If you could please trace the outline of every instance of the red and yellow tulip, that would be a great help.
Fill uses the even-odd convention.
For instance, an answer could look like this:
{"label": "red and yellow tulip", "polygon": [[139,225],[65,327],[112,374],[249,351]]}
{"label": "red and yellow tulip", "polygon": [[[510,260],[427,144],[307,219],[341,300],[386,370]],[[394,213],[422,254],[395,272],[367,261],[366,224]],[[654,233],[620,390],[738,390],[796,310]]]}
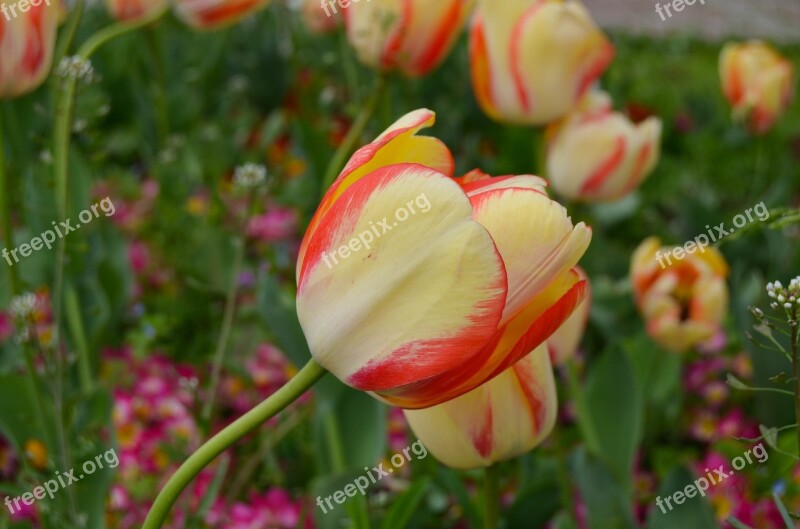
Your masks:
{"label": "red and yellow tulip", "polygon": [[134,21],[152,16],[167,9],[169,3],[165,0],[106,0],[106,6],[108,11],[111,16],[118,20],[127,21]]}
{"label": "red and yellow tulip", "polygon": [[591,286],[586,273],[581,267],[574,268],[581,278],[586,280],[587,285],[585,298],[578,306],[570,317],[548,338],[547,343],[551,361],[554,366],[562,365],[575,355],[582,339],[587,325],[591,306]]}
{"label": "red and yellow tulip", "polygon": [[174,5],[177,16],[185,23],[191,27],[202,30],[212,30],[234,24],[245,17],[265,6],[270,0],[175,0]]}
{"label": "red and yellow tulip", "polygon": [[768,131],[785,111],[791,102],[793,94],[794,78],[794,68],[791,62],[782,56],[769,45],[760,41],[751,41],[744,43],[729,43],[723,48],[720,58],[720,71],[723,93],[733,107],[735,117],[746,120],[748,128],[756,134],[762,134]]}
{"label": "red and yellow tulip", "polygon": [[409,76],[421,76],[428,73],[440,64],[449,52],[464,26],[475,0],[369,0],[368,0],[353,0],[344,11],[349,42],[355,50],[360,61],[369,66],[383,70],[398,70]]}
{"label": "red and yellow tulip", "polygon": [[50,70],[53,57],[58,18],[58,7],[54,0],[40,0],[35,4],[29,1],[28,9],[22,12],[19,5],[13,5],[15,16],[10,15],[10,6],[4,5],[3,8],[9,15],[0,15],[0,98],[11,98],[30,92],[41,84]]}
{"label": "red and yellow tulip", "polygon": [[563,122],[550,126],[549,133],[547,164],[548,177],[556,193],[566,198],[593,202],[615,200],[623,197],[636,189],[655,167],[659,159],[662,121],[655,117],[649,117],[636,125],[625,116],[612,110],[611,101],[604,93],[592,93],[582,102],[580,107]]}
{"label": "red and yellow tulip", "polygon": [[582,223],[574,227],[565,209],[546,195],[543,180],[533,176],[510,176],[491,178],[478,170],[454,180],[454,161],[448,148],[436,138],[415,135],[418,131],[435,123],[435,114],[423,108],[400,119],[372,143],[357,151],[324,197],[303,239],[297,266],[299,317],[313,356],[319,364],[352,387],[371,392],[384,401],[405,408],[425,408],[464,394],[503,372],[544,341],[566,320],[583,298],[587,283],[573,269],[589,244],[592,231]]}
{"label": "red and yellow tulip", "polygon": [[405,410],[405,415],[415,435],[438,460],[451,467],[461,469],[480,468],[527,453],[541,443],[553,429],[557,414],[557,397],[554,376],[546,347],[541,346],[491,380],[466,394],[445,403],[422,410]]}
{"label": "red and yellow tulip", "polygon": [[600,31],[583,5],[576,0],[516,0],[512,1],[480,0],[472,25],[470,40],[471,69],[474,90],[479,103],[486,113],[495,120],[532,125],[541,125],[563,117],[575,106],[613,59],[614,49],[604,34]]}
{"label": "red and yellow tulip", "polygon": [[710,339],[719,331],[727,312],[728,296],[726,281],[728,266],[723,256],[713,247],[690,245],[691,253],[675,248],[662,247],[659,238],[651,237],[641,243],[632,256],[631,267],[631,277],[636,303],[646,322],[648,334],[654,341],[670,351],[682,352]]}

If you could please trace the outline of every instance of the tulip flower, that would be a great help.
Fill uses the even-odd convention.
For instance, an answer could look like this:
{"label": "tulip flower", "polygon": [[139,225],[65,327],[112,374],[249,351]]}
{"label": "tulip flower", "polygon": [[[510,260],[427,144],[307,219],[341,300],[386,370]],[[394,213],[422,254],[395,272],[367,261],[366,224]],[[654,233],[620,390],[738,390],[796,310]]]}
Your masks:
{"label": "tulip flower", "polygon": [[685,249],[660,247],[660,239],[650,236],[634,252],[631,263],[631,279],[636,303],[647,324],[647,332],[653,340],[669,351],[683,352],[712,338],[720,330],[727,311],[728,301],[728,292],[725,280],[728,274],[728,266],[724,258],[715,248],[688,242]]}
{"label": "tulip flower", "polygon": [[152,16],[168,8],[168,4],[166,0],[106,0],[106,6],[110,15],[118,20],[125,21],[134,21]]}
{"label": "tulip flower", "polygon": [[438,0],[434,2],[427,0],[353,0],[344,11],[349,43],[355,50],[360,61],[371,67],[387,71],[398,70],[409,76],[421,76],[428,73],[440,64],[449,52],[465,24],[475,0]]}
{"label": "tulip flower", "polygon": [[654,116],[634,125],[626,116],[612,111],[610,99],[603,93],[592,93],[564,122],[552,125],[548,131],[549,140],[547,161],[548,177],[556,193],[569,199],[588,201],[607,201],[621,198],[633,191],[652,172],[659,158],[662,121]]}
{"label": "tulip flower", "polygon": [[614,49],[604,34],[599,30],[582,4],[572,0],[518,0],[512,1],[480,0],[472,25],[470,40],[471,69],[474,89],[478,102],[489,116],[499,121],[531,125],[541,125],[563,117],[576,105],[598,77],[603,73],[613,59]]}
{"label": "tulip flower", "polygon": [[175,0],[175,7],[176,13],[181,20],[192,28],[203,30],[218,29],[235,23],[266,5],[269,0]]}
{"label": "tulip flower", "polygon": [[322,0],[322,6],[319,0],[302,0],[299,6],[301,16],[305,25],[312,34],[327,34],[337,29],[343,21],[343,16],[342,11],[338,10],[333,12],[327,0]]}
{"label": "tulip flower", "polygon": [[411,428],[417,437],[436,458],[447,466],[459,469],[470,469],[483,467],[527,453],[541,443],[551,432],[555,424],[557,413],[557,397],[554,376],[546,347],[541,346],[491,380],[466,394],[442,404],[421,410],[405,410],[405,414]]}
{"label": "tulip flower", "polygon": [[555,365],[562,365],[575,355],[583,337],[588,320],[591,306],[591,290],[589,281],[585,271],[581,267],[576,267],[575,270],[581,278],[587,280],[587,286],[585,298],[578,306],[571,316],[555,331],[547,341],[547,346],[549,351],[551,362]]}
{"label": "tulip flower", "polygon": [[459,179],[453,179],[454,163],[450,150],[436,138],[415,136],[419,130],[432,125],[436,116],[425,108],[404,116],[370,144],[357,151],[326,194],[307,231],[299,253],[297,311],[311,351],[317,363],[354,388],[371,392],[385,402],[405,408],[421,408],[435,405],[468,392],[507,369],[550,336],[566,320],[585,295],[586,283],[573,269],[591,241],[591,230],[582,223],[574,227],[564,208],[546,196],[543,180],[529,175],[492,178],[477,170]]}
{"label": "tulip flower", "polygon": [[720,58],[720,71],[723,93],[733,107],[735,117],[745,119],[748,127],[754,134],[762,134],[768,131],[785,111],[792,100],[794,80],[794,69],[792,64],[766,43],[759,41],[752,41],[744,43],[729,43],[723,48]]}
{"label": "tulip flower", "polygon": [[32,1],[26,11],[22,11],[17,7],[12,11],[14,4],[2,5],[3,13],[0,17],[0,99],[16,97],[31,91],[41,84],[49,72],[52,61],[57,28],[58,8],[53,0],[40,0],[36,5]]}

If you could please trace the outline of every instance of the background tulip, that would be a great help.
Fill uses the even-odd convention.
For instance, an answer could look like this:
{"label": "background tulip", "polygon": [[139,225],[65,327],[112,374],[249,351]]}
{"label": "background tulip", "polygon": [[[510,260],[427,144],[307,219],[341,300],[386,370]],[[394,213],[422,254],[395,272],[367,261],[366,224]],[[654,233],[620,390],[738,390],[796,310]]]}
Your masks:
{"label": "background tulip", "polygon": [[194,28],[207,30],[216,29],[233,24],[250,14],[265,6],[270,0],[175,0],[175,10],[179,18],[188,25]]}
{"label": "background tulip", "polygon": [[636,303],[647,324],[647,331],[653,340],[668,350],[681,352],[708,340],[719,331],[727,312],[728,292],[725,280],[728,273],[728,266],[721,254],[714,247],[705,247],[679,259],[673,254],[674,248],[660,247],[660,239],[652,237],[642,242],[632,256],[631,267],[631,276]]}
{"label": "background tulip", "polygon": [[745,119],[750,130],[758,135],[768,131],[790,104],[793,95],[794,75],[794,66],[766,43],[759,41],[751,41],[744,43],[729,43],[723,48],[720,58],[720,71],[723,93],[733,107],[735,116]]}
{"label": "background tulip", "polygon": [[572,109],[611,62],[615,51],[607,38],[596,26],[585,7],[577,1],[549,0],[517,0],[505,2],[481,0],[473,21],[470,39],[472,80],[477,99],[486,113],[496,120],[533,125],[541,125],[562,117]]}
{"label": "background tulip", "polygon": [[550,359],[546,347],[541,346],[493,379],[468,393],[443,404],[422,410],[405,410],[405,415],[415,435],[438,460],[451,467],[465,469],[484,467],[527,453],[543,441],[554,427],[557,413],[557,394]]}
{"label": "background tulip", "polygon": [[322,6],[326,5],[325,0],[320,5],[320,0],[302,0],[299,5],[300,13],[305,25],[311,33],[318,34],[325,34],[334,31],[343,21],[343,15],[342,10],[332,11],[329,4],[327,10]]}
{"label": "background tulip", "polygon": [[659,160],[662,125],[661,120],[652,116],[637,124],[632,123],[626,116],[612,111],[609,98],[603,94],[591,94],[577,111],[571,115],[562,123],[552,125],[549,134],[547,165],[548,177],[557,193],[572,200],[599,201],[618,199],[633,191],[652,171]]}
{"label": "background tulip", "polygon": [[43,1],[37,5],[29,5],[28,11],[15,10],[16,16],[11,16],[9,5],[3,5],[4,11],[10,14],[0,16],[0,98],[16,97],[32,90],[39,86],[49,72],[53,58],[53,51],[55,42],[58,16],[58,7],[54,1]]}
{"label": "background tulip", "polygon": [[344,10],[349,41],[355,50],[360,61],[369,66],[385,70],[399,70],[408,76],[422,76],[434,69],[446,56],[459,35],[474,4],[474,0],[439,0],[432,2],[425,0],[352,0],[348,8]]}
{"label": "background tulip", "polygon": [[588,321],[591,305],[591,286],[586,273],[581,267],[574,268],[581,278],[586,280],[586,293],[585,297],[572,314],[551,336],[547,341],[547,345],[553,365],[561,365],[574,356],[577,351],[584,334],[585,329]]}
{"label": "background tulip", "polygon": [[168,8],[167,0],[106,0],[106,6],[111,16],[119,20],[132,21],[148,17]]}
{"label": "background tulip", "polygon": [[508,368],[542,342],[564,322],[584,296],[585,282],[572,269],[588,247],[592,232],[582,223],[574,227],[564,208],[546,196],[542,179],[530,176],[490,177],[476,170],[460,180],[453,180],[453,159],[447,148],[435,138],[415,136],[417,131],[434,123],[433,112],[421,109],[402,118],[369,145],[359,150],[326,194],[306,233],[299,255],[297,309],[309,346],[317,362],[350,386],[375,393],[385,401],[409,409],[435,405],[468,392]]}

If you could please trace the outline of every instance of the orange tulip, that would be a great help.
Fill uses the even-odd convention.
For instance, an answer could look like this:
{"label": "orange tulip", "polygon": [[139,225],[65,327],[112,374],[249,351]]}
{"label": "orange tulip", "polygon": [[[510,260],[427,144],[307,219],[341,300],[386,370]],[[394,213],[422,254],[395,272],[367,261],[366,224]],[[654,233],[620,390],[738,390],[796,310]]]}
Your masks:
{"label": "orange tulip", "polygon": [[721,327],[727,311],[728,301],[728,292],[725,280],[728,273],[728,266],[723,257],[715,248],[688,243],[686,249],[661,247],[659,238],[649,237],[637,248],[632,257],[631,266],[631,277],[636,303],[647,324],[647,331],[653,340],[670,351],[682,352],[712,338]]}
{"label": "orange tulip", "polygon": [[551,125],[548,134],[549,138],[547,163],[549,179],[556,193],[569,199],[589,201],[605,201],[618,199],[632,192],[654,169],[659,158],[662,126],[661,120],[652,116],[637,125],[621,114],[613,112],[610,99],[605,93],[591,93],[577,110],[561,123]]}
{"label": "orange tulip", "polygon": [[415,136],[418,131],[433,124],[435,114],[423,108],[400,119],[372,143],[357,151],[324,197],[306,233],[299,253],[297,311],[315,361],[353,388],[371,392],[384,401],[407,409],[433,406],[470,391],[507,369],[545,340],[566,320],[583,298],[586,284],[573,269],[591,241],[591,230],[582,223],[574,227],[564,208],[547,197],[542,179],[528,175],[491,178],[477,170],[458,180],[453,179],[454,162],[450,151],[436,138]]}
{"label": "orange tulip", "polygon": [[733,107],[735,117],[745,119],[750,130],[756,134],[762,134],[768,131],[785,111],[790,104],[793,96],[794,74],[793,65],[766,43],[757,40],[744,43],[729,43],[723,48],[720,58],[720,72],[724,94]]}
{"label": "orange tulip", "polygon": [[58,7],[53,0],[39,0],[35,3],[31,0],[26,11],[21,10],[19,4],[3,4],[0,19],[0,98],[11,98],[30,92],[41,84],[49,72],[53,58],[58,16]]}
{"label": "orange tulip", "polygon": [[439,65],[447,55],[464,26],[474,0],[366,0],[345,0],[349,5],[344,11],[349,42],[355,50],[360,61],[369,66],[383,70],[399,70],[408,76],[423,76]]}
{"label": "orange tulip", "polygon": [[547,345],[553,365],[562,365],[575,355],[577,351],[584,334],[588,320],[591,306],[591,286],[586,273],[581,267],[574,268],[581,278],[587,280],[586,296],[573,313],[551,336],[547,341]]}
{"label": "orange tulip", "polygon": [[512,1],[480,0],[471,30],[471,67],[474,91],[481,106],[488,115],[496,120],[531,125],[541,125],[565,116],[578,102],[613,59],[614,49],[603,33],[599,30],[582,4],[572,0],[518,0]]}
{"label": "orange tulip", "polygon": [[218,29],[235,23],[266,5],[270,0],[175,0],[175,9],[178,16],[184,23],[196,29],[207,30]]}
{"label": "orange tulip", "polygon": [[133,21],[149,17],[167,9],[168,5],[167,0],[106,0],[106,6],[108,11],[111,16],[118,20],[127,21]]}
{"label": "orange tulip", "polygon": [[415,435],[438,460],[453,468],[470,469],[490,466],[497,462],[513,458],[528,452],[541,443],[551,432],[555,424],[557,413],[557,397],[554,376],[546,347],[541,346],[491,380],[468,393],[442,404],[422,410],[405,410],[405,415]]}

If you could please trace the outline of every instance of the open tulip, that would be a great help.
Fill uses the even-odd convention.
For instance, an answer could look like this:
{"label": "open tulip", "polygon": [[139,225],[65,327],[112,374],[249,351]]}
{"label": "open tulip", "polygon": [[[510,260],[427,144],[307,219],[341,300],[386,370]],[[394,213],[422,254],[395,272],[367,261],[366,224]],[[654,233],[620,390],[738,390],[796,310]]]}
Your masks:
{"label": "open tulip", "polygon": [[585,298],[578,306],[573,313],[551,336],[547,341],[551,361],[554,366],[562,365],[575,355],[577,351],[584,334],[588,320],[591,306],[591,286],[585,271],[577,266],[575,270],[581,278],[587,281],[587,286]]}
{"label": "open tulip", "polygon": [[42,83],[50,69],[52,61],[57,28],[58,8],[55,1],[41,1],[36,6],[31,3],[25,12],[17,8],[15,16],[10,16],[8,10],[12,8],[3,4],[3,14],[0,18],[0,98],[11,98],[30,92]]}
{"label": "open tulip", "polygon": [[464,26],[472,7],[474,0],[384,0],[353,0],[344,11],[349,42],[355,50],[360,61],[369,66],[383,70],[399,70],[408,76],[423,76],[438,66],[447,55]]}
{"label": "open tulip", "polygon": [[720,330],[727,311],[728,293],[726,282],[728,266],[723,257],[715,248],[692,244],[693,252],[689,253],[682,248],[661,247],[659,238],[651,237],[641,243],[632,256],[631,267],[631,277],[636,303],[647,324],[647,332],[654,341],[670,351],[681,352],[709,340]]}
{"label": "open tulip", "polygon": [[582,4],[573,0],[516,0],[512,1],[480,0],[472,26],[470,40],[473,87],[478,101],[486,113],[495,120],[532,125],[541,125],[565,116],[578,102],[613,59],[614,49],[604,34],[599,30]]}
{"label": "open tulip", "polygon": [[118,20],[127,21],[133,21],[149,17],[167,9],[169,3],[165,0],[106,0],[106,5],[110,15]]}
{"label": "open tulip", "polygon": [[729,43],[723,48],[720,58],[720,71],[723,93],[733,107],[735,116],[745,119],[750,130],[757,134],[763,134],[771,128],[789,105],[792,99],[794,80],[794,69],[792,64],[766,43],[759,41],[752,41],[744,43]]}
{"label": "open tulip", "polygon": [[453,177],[454,163],[450,151],[438,139],[414,135],[434,123],[434,113],[423,108],[400,119],[373,142],[357,151],[324,197],[306,233],[299,253],[297,311],[312,354],[317,362],[351,387],[372,392],[383,401],[405,408],[423,408],[444,402],[470,391],[510,367],[547,338],[568,318],[583,297],[586,284],[573,269],[591,241],[591,230],[582,223],[574,227],[564,208],[546,196],[543,180],[532,176],[490,177],[477,170],[458,180]]}
{"label": "open tulip", "polygon": [[547,159],[548,177],[556,193],[569,199],[589,201],[605,201],[618,199],[632,192],[652,172],[659,158],[662,126],[661,119],[650,117],[635,125],[625,116],[612,110],[610,100],[604,93],[592,93],[564,122],[550,125]]}
{"label": "open tulip", "polygon": [[207,30],[217,29],[235,23],[266,5],[269,0],[175,0],[175,9],[178,16],[184,23],[196,29]]}
{"label": "open tulip", "polygon": [[553,429],[557,413],[557,397],[554,376],[546,347],[541,346],[491,380],[466,394],[442,404],[422,410],[405,410],[405,415],[415,435],[438,460],[451,467],[461,469],[487,467],[497,462],[513,458],[528,452],[542,442]]}

